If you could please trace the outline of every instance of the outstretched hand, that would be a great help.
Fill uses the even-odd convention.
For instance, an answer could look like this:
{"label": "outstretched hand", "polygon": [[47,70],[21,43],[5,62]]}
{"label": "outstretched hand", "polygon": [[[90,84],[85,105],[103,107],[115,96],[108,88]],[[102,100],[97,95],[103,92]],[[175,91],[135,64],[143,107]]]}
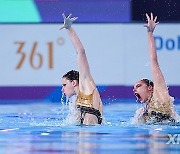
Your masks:
{"label": "outstretched hand", "polygon": [[153,15],[151,12],[151,16],[148,16],[147,12],[146,15],[148,23],[143,26],[146,27],[147,27],[147,31],[150,32],[154,33],[153,32],[156,26],[159,22],[156,22],[157,18],[157,15],[153,20]]}
{"label": "outstretched hand", "polygon": [[64,13],[62,15],[64,19],[64,23],[62,27],[61,26],[60,30],[64,28],[69,29],[74,21],[79,17],[75,17],[71,18],[71,15],[73,14],[68,14],[70,15],[66,17]]}

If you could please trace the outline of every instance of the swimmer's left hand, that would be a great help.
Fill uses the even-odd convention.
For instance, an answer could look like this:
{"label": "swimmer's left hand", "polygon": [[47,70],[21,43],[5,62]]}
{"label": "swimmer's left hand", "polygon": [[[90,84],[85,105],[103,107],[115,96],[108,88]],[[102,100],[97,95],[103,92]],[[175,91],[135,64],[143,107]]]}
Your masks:
{"label": "swimmer's left hand", "polygon": [[146,15],[148,23],[143,26],[146,27],[147,27],[147,31],[150,32],[154,33],[153,32],[157,24],[159,24],[159,22],[156,22],[157,18],[157,15],[153,20],[153,15],[151,12],[151,16],[148,16],[147,12]]}
{"label": "swimmer's left hand", "polygon": [[70,18],[72,14],[69,14],[69,16],[67,18],[64,13],[62,15],[64,19],[64,24],[63,25],[60,29],[60,30],[64,28],[69,29],[74,21],[79,17],[76,17]]}

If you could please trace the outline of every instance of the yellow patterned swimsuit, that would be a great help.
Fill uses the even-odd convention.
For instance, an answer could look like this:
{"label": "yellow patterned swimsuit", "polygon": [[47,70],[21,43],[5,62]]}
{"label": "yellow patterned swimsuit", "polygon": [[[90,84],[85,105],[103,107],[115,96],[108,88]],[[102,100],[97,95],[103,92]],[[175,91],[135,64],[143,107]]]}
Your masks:
{"label": "yellow patterned swimsuit", "polygon": [[171,101],[169,101],[162,103],[157,100],[154,99],[154,97],[152,97],[147,105],[147,109],[145,109],[143,115],[142,115],[145,122],[149,122],[148,121],[156,123],[154,122],[162,122],[166,121],[171,122],[175,122],[175,117],[172,115],[174,114],[173,111],[173,107]]}
{"label": "yellow patterned swimsuit", "polygon": [[101,124],[102,122],[102,117],[100,111],[94,108],[93,107],[93,96],[94,90],[92,94],[88,95],[86,95],[79,91],[79,92],[77,96],[76,103],[76,108],[80,111],[81,115],[80,116],[81,124],[83,124],[85,114],[87,113],[92,114],[96,116],[98,120],[98,124]]}

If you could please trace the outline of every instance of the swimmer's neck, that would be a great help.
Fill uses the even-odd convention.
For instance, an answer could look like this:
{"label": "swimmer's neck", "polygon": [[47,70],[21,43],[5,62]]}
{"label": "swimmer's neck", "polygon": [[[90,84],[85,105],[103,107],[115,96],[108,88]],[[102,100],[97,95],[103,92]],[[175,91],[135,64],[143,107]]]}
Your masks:
{"label": "swimmer's neck", "polygon": [[74,88],[74,92],[77,96],[79,92],[79,86],[77,86]]}
{"label": "swimmer's neck", "polygon": [[150,95],[146,101],[144,103],[145,106],[147,106],[151,100],[153,95]]}

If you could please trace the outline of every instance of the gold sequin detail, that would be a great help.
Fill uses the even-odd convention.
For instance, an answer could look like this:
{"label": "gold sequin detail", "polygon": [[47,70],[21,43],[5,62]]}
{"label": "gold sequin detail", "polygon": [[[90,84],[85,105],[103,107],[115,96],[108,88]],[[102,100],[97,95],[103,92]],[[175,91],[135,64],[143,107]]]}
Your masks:
{"label": "gold sequin detail", "polygon": [[86,95],[79,91],[76,102],[76,106],[79,105],[89,107],[93,107],[93,93],[89,95]]}

